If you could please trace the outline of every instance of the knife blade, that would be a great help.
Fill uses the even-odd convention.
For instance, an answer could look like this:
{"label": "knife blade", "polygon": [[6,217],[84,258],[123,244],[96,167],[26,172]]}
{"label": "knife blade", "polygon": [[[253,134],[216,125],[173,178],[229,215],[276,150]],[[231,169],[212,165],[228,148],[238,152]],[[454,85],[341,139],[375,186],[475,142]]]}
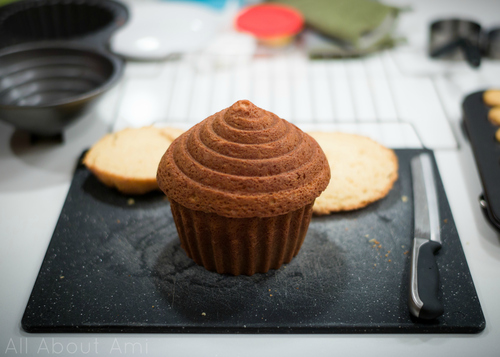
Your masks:
{"label": "knife blade", "polygon": [[439,282],[439,274],[436,262],[435,255],[441,247],[439,212],[438,200],[431,158],[427,152],[414,157],[411,161],[411,167],[413,190],[414,214],[414,235],[411,258],[409,303],[410,311],[415,317],[428,320],[438,318],[443,312],[443,304],[438,300]]}

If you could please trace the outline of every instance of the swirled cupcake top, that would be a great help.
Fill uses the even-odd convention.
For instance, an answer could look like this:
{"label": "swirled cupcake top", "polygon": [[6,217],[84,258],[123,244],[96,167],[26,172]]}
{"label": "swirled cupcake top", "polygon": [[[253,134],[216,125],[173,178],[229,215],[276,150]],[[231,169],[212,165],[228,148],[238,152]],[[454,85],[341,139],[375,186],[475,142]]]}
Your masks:
{"label": "swirled cupcake top", "polygon": [[157,179],[159,186],[169,198],[190,209],[218,214],[222,216],[238,218],[249,217],[269,217],[288,213],[314,201],[327,186],[330,179],[329,165],[323,152],[315,140],[292,124],[272,113],[257,107],[248,100],[241,100],[197,124],[174,141],[163,156],[158,168]]}

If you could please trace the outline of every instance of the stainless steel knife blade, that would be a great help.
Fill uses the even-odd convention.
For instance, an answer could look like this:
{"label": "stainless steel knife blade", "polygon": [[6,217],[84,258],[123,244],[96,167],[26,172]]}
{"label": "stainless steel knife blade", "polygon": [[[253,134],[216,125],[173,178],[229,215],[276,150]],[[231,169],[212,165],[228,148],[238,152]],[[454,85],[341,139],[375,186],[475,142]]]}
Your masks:
{"label": "stainless steel knife blade", "polygon": [[410,311],[415,317],[426,319],[435,319],[443,313],[443,307],[438,298],[439,282],[439,274],[435,259],[435,254],[441,247],[439,212],[439,205],[431,157],[427,152],[414,157],[411,161],[411,167],[413,190],[414,214],[414,237],[412,250],[410,276],[410,290],[409,303]]}
{"label": "stainless steel knife blade", "polygon": [[414,203],[415,237],[432,240],[441,243],[440,234],[439,211],[436,189],[431,160],[429,154],[422,154],[413,158],[411,162],[413,189]]}

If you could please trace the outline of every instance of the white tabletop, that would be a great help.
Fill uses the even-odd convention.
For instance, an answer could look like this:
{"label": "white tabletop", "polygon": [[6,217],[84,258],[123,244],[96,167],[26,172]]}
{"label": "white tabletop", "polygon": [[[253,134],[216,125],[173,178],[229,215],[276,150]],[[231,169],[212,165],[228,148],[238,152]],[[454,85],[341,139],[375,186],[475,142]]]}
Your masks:
{"label": "white tabletop", "polygon": [[[428,23],[431,19],[455,15],[475,19],[486,27],[499,25],[500,2],[494,0],[433,2],[426,0],[413,3],[413,12],[402,14],[398,30],[409,39],[409,44],[391,52],[390,56],[397,63],[412,56],[415,66],[400,65],[401,76],[407,78],[431,78],[457,145],[435,150],[436,159],[469,266],[486,320],[486,330],[476,335],[281,335],[127,334],[28,334],[21,329],[20,321],[65,199],[77,160],[83,150],[113,128],[115,114],[108,110],[120,96],[120,85],[108,95],[98,108],[65,131],[65,144],[33,146],[28,145],[27,138],[6,124],[0,122],[0,239],[2,246],[0,253],[0,355],[90,355],[99,354],[165,356],[271,356],[336,355],[359,356],[419,356],[423,355],[450,356],[497,356],[500,343],[500,309],[497,304],[500,293],[500,235],[487,224],[479,208],[478,197],[482,190],[470,146],[464,137],[460,125],[460,104],[464,95],[478,89],[494,86],[500,87],[500,64],[487,60],[479,70],[474,71],[465,67],[453,69],[432,68],[425,64],[425,44]],[[404,1],[391,1],[404,6]]]}

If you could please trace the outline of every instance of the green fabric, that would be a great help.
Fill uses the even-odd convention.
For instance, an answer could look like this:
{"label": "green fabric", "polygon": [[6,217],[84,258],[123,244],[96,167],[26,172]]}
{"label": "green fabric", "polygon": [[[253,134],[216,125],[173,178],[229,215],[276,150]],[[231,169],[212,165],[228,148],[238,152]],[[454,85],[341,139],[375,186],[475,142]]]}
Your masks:
{"label": "green fabric", "polygon": [[304,36],[304,41],[305,49],[309,57],[313,59],[330,58],[342,58],[363,56],[385,48],[391,48],[397,43],[403,41],[400,39],[394,40],[391,36],[387,35],[382,38],[374,45],[361,49],[353,48],[352,46],[348,46],[344,43],[340,43],[331,39],[326,39],[309,33]]}
{"label": "green fabric", "polygon": [[17,1],[19,0],[0,0],[0,6],[5,5],[12,2]]}
{"label": "green fabric", "polygon": [[[307,24],[322,34],[341,40],[357,48],[360,38],[365,34],[378,28],[388,16],[396,17],[398,13],[399,9],[379,3],[379,2],[367,0],[272,0],[272,2],[280,3],[292,6],[302,13]],[[386,33],[374,47],[378,45],[390,45],[392,42],[390,35]]]}

